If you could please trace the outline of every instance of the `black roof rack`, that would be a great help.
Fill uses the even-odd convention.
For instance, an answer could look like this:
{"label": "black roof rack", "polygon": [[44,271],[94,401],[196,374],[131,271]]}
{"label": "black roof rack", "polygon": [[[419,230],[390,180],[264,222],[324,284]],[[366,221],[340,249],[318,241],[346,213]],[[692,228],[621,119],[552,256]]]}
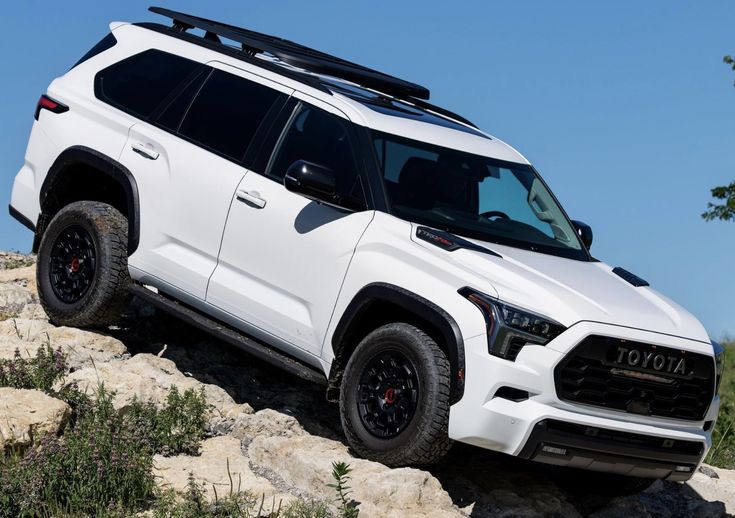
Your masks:
{"label": "black roof rack", "polygon": [[428,100],[431,94],[427,88],[301,45],[281,38],[159,7],[150,7],[149,11],[172,19],[174,30],[183,33],[194,27],[205,31],[204,41],[218,45],[221,37],[241,44],[243,52],[251,57],[261,53],[269,54],[289,64],[311,72],[328,75],[356,83],[365,87],[371,88],[399,98]]}

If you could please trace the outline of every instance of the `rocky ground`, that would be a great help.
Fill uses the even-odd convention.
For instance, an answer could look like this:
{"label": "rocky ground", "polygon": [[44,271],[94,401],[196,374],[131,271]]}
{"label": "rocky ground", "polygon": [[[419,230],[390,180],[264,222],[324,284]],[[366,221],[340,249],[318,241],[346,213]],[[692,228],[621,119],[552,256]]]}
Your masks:
{"label": "rocky ground", "polygon": [[[76,383],[93,391],[100,381],[117,393],[115,405],[123,407],[136,397],[163,403],[168,387],[203,387],[213,410],[209,425],[210,437],[204,442],[200,456],[155,457],[155,465],[160,484],[184,489],[190,471],[206,486],[228,491],[231,477],[244,488],[265,496],[267,501],[287,501],[297,496],[333,499],[333,490],[327,487],[332,462],[343,460],[351,464],[353,497],[360,505],[361,517],[404,517],[565,516],[624,517],[727,516],[727,511],[735,513],[735,471],[703,467],[688,484],[658,482],[641,494],[616,498],[590,474],[585,485],[536,464],[456,443],[444,462],[428,470],[390,468],[351,456],[342,434],[337,408],[325,402],[322,388],[307,383],[269,367],[140,303],[135,304],[121,325],[105,334],[50,325],[38,303],[33,268],[23,256],[0,253],[0,358],[11,358],[17,348],[25,355],[33,355],[38,347],[47,342],[66,351],[72,368],[64,383]],[[36,442],[46,433],[56,433],[70,414],[65,404],[36,391],[0,389],[0,449]]]}

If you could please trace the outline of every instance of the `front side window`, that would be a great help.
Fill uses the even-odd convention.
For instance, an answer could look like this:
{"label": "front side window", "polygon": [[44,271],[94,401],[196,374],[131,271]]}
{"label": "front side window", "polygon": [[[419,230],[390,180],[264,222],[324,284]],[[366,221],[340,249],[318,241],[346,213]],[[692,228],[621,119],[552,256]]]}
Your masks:
{"label": "front side window", "polygon": [[550,192],[530,166],[502,161],[373,131],[373,140],[392,214],[399,217],[472,238],[580,260],[589,260],[589,256],[581,243],[575,230]]}
{"label": "front side window", "polygon": [[271,107],[280,98],[285,98],[284,94],[260,84],[220,70],[214,70],[189,108],[179,128],[179,134],[188,138],[214,151],[236,160],[241,160],[244,156],[247,148]]}
{"label": "front side window", "polygon": [[171,54],[157,50],[148,50],[117,63],[99,72],[96,77],[96,92],[98,97],[118,108],[144,119],[150,116],[159,105],[188,77],[201,65],[196,62]]}
{"label": "front side window", "polygon": [[362,185],[350,141],[347,121],[318,108],[304,104],[299,110],[286,131],[268,168],[267,176],[277,181],[282,181],[290,165],[299,160],[311,162],[330,169],[335,173],[337,180],[337,193],[342,205],[352,208],[364,208],[365,201]]}

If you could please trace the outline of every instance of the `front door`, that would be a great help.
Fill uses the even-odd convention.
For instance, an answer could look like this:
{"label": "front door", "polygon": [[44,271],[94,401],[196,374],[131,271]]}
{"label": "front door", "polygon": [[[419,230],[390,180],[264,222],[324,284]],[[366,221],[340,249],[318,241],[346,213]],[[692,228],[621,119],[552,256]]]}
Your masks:
{"label": "front door", "polygon": [[[315,355],[319,354],[338,294],[357,243],[373,217],[373,212],[366,209],[363,174],[359,171],[350,134],[353,129],[345,118],[310,104],[301,103],[284,133],[264,175],[250,173],[243,178],[234,196],[223,238],[218,264],[208,287],[207,301],[237,318],[253,331],[252,327]],[[341,202],[336,206],[321,203],[287,190],[282,183],[287,167],[297,160],[306,160],[332,169],[337,175],[337,189]]]}

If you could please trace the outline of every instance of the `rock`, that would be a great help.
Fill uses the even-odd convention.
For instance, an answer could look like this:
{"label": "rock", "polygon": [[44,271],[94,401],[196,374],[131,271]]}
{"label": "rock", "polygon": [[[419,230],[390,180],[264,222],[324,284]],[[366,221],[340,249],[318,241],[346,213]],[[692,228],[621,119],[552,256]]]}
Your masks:
{"label": "rock", "polygon": [[[699,496],[703,499],[713,501],[718,500],[723,503],[727,512],[731,514],[735,514],[735,471],[716,468],[711,466],[703,465],[706,470],[705,472],[698,471],[692,477],[686,484],[690,488]],[[715,477],[705,473],[710,472],[714,473]]]}
{"label": "rock", "polygon": [[698,469],[698,471],[704,474],[710,478],[715,478],[715,479],[719,478],[718,474],[714,468],[705,464],[702,464]]}
{"label": "rock", "polygon": [[270,409],[265,409],[252,414],[243,414],[236,419],[229,434],[235,437],[244,440],[248,443],[255,437],[269,437],[273,436],[292,437],[305,435],[306,433],[295,417]]}
{"label": "rock", "polygon": [[240,441],[231,437],[216,437],[203,441],[200,456],[183,455],[172,457],[164,457],[158,454],[154,458],[154,473],[159,487],[185,491],[189,480],[189,474],[193,473],[195,480],[203,486],[208,498],[214,499],[216,493],[220,498],[230,493],[231,488],[235,491],[240,489],[249,491],[258,498],[264,497],[268,508],[275,497],[276,507],[280,500],[284,505],[294,497],[278,491],[268,480],[255,474],[249,466],[248,458],[242,454]]}
{"label": "rock", "polygon": [[15,450],[22,450],[39,441],[45,436],[51,434],[56,435],[67,423],[71,414],[69,404],[51,397],[40,391],[34,390],[25,390],[2,387],[0,391],[0,451]]}
{"label": "rock", "polygon": [[437,479],[428,472],[411,468],[392,469],[378,463],[351,457],[344,445],[338,442],[310,435],[255,437],[248,448],[249,456],[255,464],[271,470],[287,484],[307,492],[316,498],[330,500],[334,498],[334,491],[326,485],[333,482],[331,477],[332,463],[342,461],[349,463],[353,470],[349,484],[352,489],[351,497],[360,504],[361,516],[402,517],[441,517],[464,516],[454,504]]}
{"label": "rock", "polygon": [[19,314],[27,304],[31,303],[34,299],[32,294],[26,289],[16,284],[0,284],[0,313],[4,314],[6,318],[15,316]]}
{"label": "rock", "polygon": [[104,334],[67,327],[56,327],[44,320],[13,319],[0,322],[0,358],[12,358],[16,349],[20,350],[21,354],[26,357],[35,355],[38,348],[49,344],[53,349],[60,348],[67,355],[69,367],[74,370],[120,358],[127,353],[127,349],[123,343],[116,339]]}
{"label": "rock", "polygon": [[127,407],[135,397],[143,401],[150,401],[160,406],[164,404],[171,387],[175,385],[182,393],[190,388],[197,390],[203,388],[207,402],[212,405],[216,416],[235,419],[243,413],[253,413],[252,407],[247,404],[237,404],[227,392],[219,386],[203,383],[180,372],[173,361],[148,354],[139,354],[129,359],[115,360],[78,370],[66,377],[65,384],[76,382],[80,390],[93,393],[101,381],[107,388],[116,392],[114,404],[118,409]]}
{"label": "rock", "polygon": [[40,304],[36,303],[29,303],[24,307],[18,315],[18,319],[31,320],[47,320],[48,318],[43,308]]}

